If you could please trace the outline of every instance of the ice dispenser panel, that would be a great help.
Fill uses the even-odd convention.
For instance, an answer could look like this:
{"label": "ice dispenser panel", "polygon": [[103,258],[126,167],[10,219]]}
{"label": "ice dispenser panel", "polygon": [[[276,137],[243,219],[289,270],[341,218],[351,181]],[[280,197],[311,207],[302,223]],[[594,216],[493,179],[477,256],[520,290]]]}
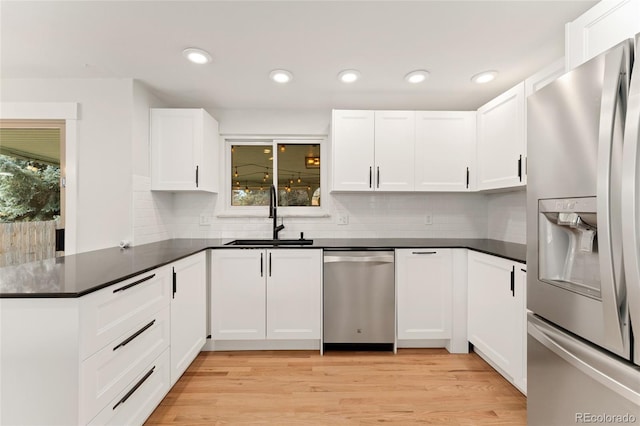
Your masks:
{"label": "ice dispenser panel", "polygon": [[601,299],[600,270],[598,256],[598,243],[596,201],[595,196],[586,198],[556,199],[539,200],[539,280],[596,299]]}

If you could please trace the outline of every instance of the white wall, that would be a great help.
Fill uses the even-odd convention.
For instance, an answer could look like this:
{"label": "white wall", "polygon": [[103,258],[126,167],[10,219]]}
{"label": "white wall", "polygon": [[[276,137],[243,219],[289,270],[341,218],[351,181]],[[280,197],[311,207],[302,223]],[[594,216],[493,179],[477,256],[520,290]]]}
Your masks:
{"label": "white wall", "polygon": [[149,137],[149,108],[167,106],[139,81],[133,82],[133,113],[132,158],[132,204],[133,208],[132,225],[132,245],[139,245],[172,238],[175,222],[174,211],[174,194],[163,192],[151,192]]}
{"label": "white wall", "polygon": [[515,192],[499,193],[487,195],[488,204],[487,207],[488,220],[487,225],[487,238],[524,244],[526,244],[526,191],[521,190]]}
{"label": "white wall", "polygon": [[2,91],[2,102],[79,102],[79,115],[77,123],[78,174],[77,239],[77,252],[117,246],[121,239],[131,239],[132,193],[131,171],[132,167],[131,145],[132,131],[132,79],[3,79],[1,83]]}

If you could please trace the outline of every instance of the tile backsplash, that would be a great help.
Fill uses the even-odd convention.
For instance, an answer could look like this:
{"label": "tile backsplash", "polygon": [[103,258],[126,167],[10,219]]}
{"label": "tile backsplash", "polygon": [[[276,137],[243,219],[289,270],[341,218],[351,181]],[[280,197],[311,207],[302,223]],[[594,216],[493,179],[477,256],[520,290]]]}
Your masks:
{"label": "tile backsplash", "polygon": [[[525,191],[495,194],[459,193],[333,193],[324,199],[328,205],[324,206],[325,217],[283,217],[285,228],[280,234],[280,238],[298,238],[303,231],[306,238],[486,238],[526,244],[526,198]],[[266,215],[255,217],[226,217],[219,215],[225,211],[218,204],[218,194],[150,192],[151,178],[135,175],[133,179],[134,231],[134,246],[170,238],[270,238],[272,221]],[[211,219],[211,224],[200,225],[201,214]],[[347,216],[347,225],[338,224],[338,218]]]}
{"label": "tile backsplash", "polygon": [[522,190],[514,192],[500,193],[487,195],[487,238],[524,244],[526,243],[526,191]]}
{"label": "tile backsplash", "polygon": [[[285,228],[279,235],[283,238],[297,238],[302,231],[307,238],[334,238],[338,237],[361,238],[386,237],[413,238],[486,238],[487,222],[486,197],[481,194],[435,194],[431,193],[417,194],[382,193],[372,194],[345,194],[333,193],[328,199],[329,205],[325,206],[327,217],[283,217]],[[203,196],[199,194],[176,194],[174,202],[175,226],[174,237],[239,238],[270,238],[271,220],[266,217],[216,217],[216,196]],[[211,225],[202,226],[198,223],[201,214],[213,216]],[[348,225],[338,224],[339,216],[348,216]],[[428,215],[431,219],[431,224],[426,224]]]}

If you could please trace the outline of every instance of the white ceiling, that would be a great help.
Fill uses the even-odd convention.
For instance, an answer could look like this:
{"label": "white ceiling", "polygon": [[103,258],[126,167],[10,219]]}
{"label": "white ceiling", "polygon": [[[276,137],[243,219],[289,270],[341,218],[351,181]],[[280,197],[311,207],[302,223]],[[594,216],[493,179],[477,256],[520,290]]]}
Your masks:
{"label": "white ceiling", "polygon": [[[564,54],[564,25],[591,7],[595,1],[297,1],[17,1],[2,0],[0,4],[0,75],[4,78],[134,78],[142,81],[171,106],[217,109],[273,108],[278,109],[474,109]],[[214,63],[199,66],[186,62],[181,53],[186,47],[200,47],[211,53]],[[267,75],[274,68],[284,68],[294,73],[294,82],[284,86],[271,82]],[[404,75],[413,69],[427,69],[432,73],[428,81],[420,85],[410,85],[403,80]],[[471,75],[492,68],[500,72],[497,80],[484,86],[470,83]],[[344,68],[356,68],[362,73],[361,81],[348,86],[338,82],[336,76]]]}

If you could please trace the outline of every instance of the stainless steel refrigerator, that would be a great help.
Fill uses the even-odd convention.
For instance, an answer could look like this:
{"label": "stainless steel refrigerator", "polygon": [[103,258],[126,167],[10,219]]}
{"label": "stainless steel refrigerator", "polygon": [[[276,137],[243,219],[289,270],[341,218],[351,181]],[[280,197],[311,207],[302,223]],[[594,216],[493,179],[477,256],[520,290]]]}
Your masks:
{"label": "stainless steel refrigerator", "polygon": [[544,426],[590,423],[605,424],[640,424],[640,153],[639,146],[640,104],[640,58],[634,63],[633,56],[639,57],[640,33],[635,40],[627,40],[566,74],[529,97],[527,108],[528,149],[527,216],[527,306],[529,310],[527,328],[528,424]]}

